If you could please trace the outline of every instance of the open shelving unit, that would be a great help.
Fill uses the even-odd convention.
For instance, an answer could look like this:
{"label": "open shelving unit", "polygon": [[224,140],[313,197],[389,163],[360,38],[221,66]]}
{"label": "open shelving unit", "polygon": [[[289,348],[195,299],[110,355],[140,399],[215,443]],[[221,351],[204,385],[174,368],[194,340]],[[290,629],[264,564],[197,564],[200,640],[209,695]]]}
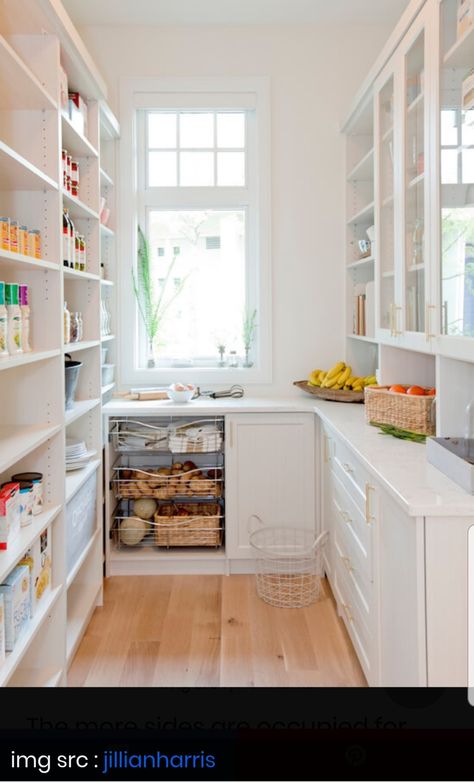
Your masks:
{"label": "open shelving unit", "polygon": [[[52,583],[26,629],[0,668],[0,686],[56,687],[66,684],[68,667],[90,617],[101,597],[103,573],[102,532],[102,412],[100,306],[101,290],[115,291],[101,281],[101,246],[104,241],[99,219],[101,188],[114,189],[115,159],[101,159],[103,133],[117,139],[120,127],[106,103],[106,86],[61,4],[47,0],[4,0],[0,6],[0,103],[3,112],[14,112],[13,132],[7,122],[0,138],[0,203],[2,214],[41,231],[42,259],[0,249],[0,280],[28,284],[30,291],[31,322],[30,333],[32,351],[0,359],[0,403],[4,425],[0,426],[0,481],[7,481],[14,472],[33,470],[42,472],[44,483],[44,509],[0,555],[0,581],[4,579],[45,530],[49,530],[52,552]],[[69,530],[69,505],[95,474],[96,484],[94,529],[68,574],[66,555]],[[82,272],[62,266],[62,208],[66,206],[87,244],[87,270]],[[60,63],[67,73],[69,90],[78,90],[88,106],[87,135],[80,134],[60,105]],[[95,455],[83,469],[65,474],[65,438],[71,436],[82,439]],[[73,353],[82,363],[74,407],[65,412],[64,389],[64,356]],[[64,147],[77,159],[81,170],[79,198],[74,198],[62,188],[61,151]],[[83,312],[84,337],[81,342],[64,344],[63,311],[65,300],[70,310]]]}

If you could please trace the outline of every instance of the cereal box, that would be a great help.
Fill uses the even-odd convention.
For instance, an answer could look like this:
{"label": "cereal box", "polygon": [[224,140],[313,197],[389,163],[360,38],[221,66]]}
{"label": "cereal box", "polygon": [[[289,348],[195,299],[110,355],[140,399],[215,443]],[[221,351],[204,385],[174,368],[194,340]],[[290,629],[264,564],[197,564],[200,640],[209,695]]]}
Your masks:
{"label": "cereal box", "polygon": [[52,565],[51,552],[51,533],[49,527],[41,533],[39,538],[18,564],[28,566],[30,573],[30,590],[31,616],[33,617],[38,607],[45,597],[51,591],[51,569]]}
{"label": "cereal box", "polygon": [[7,483],[0,490],[0,550],[7,549],[9,544],[20,532],[20,516],[19,493],[19,483]]}
{"label": "cereal box", "polygon": [[30,579],[29,568],[26,566],[17,566],[9,575],[3,584],[0,585],[0,595],[3,595],[4,605],[5,627],[5,648],[7,652],[11,652],[30,621]]}

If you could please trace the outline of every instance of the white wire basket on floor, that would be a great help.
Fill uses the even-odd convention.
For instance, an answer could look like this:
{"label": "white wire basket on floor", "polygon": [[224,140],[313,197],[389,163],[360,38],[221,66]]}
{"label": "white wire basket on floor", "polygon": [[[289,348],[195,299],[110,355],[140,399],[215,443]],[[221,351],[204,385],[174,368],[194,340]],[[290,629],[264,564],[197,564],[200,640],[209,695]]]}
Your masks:
{"label": "white wire basket on floor", "polygon": [[249,541],[256,554],[256,583],[258,596],[271,605],[282,608],[299,608],[307,606],[320,599],[322,592],[321,579],[323,571],[322,564],[322,552],[328,535],[325,531],[317,537],[309,530],[298,528],[266,527],[250,533]]}

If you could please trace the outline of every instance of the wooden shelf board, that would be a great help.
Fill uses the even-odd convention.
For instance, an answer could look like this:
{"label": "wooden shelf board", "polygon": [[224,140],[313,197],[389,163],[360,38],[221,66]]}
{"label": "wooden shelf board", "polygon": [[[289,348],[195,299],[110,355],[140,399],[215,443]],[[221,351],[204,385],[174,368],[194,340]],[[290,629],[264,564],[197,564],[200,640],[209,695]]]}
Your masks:
{"label": "wooden shelf board", "polygon": [[41,84],[37,78],[3,36],[0,36],[0,105],[3,110],[57,110],[57,104]]}
{"label": "wooden shelf board", "polygon": [[55,181],[2,141],[0,141],[0,189],[20,191],[22,190],[31,191],[58,190],[58,186]]}
{"label": "wooden shelf board", "polygon": [[77,219],[90,219],[99,220],[99,214],[84,203],[79,199],[72,196],[63,188],[62,190],[63,202],[68,209],[71,216]]}
{"label": "wooden shelf board", "polygon": [[360,259],[346,264],[346,269],[356,269],[363,268],[370,265],[375,262],[374,255],[366,258]]}
{"label": "wooden shelf board", "polygon": [[368,181],[373,180],[374,174],[374,148],[372,147],[358,162],[351,170],[347,177],[347,181],[351,182]]}
{"label": "wooden shelf board", "polygon": [[91,273],[64,267],[64,277],[68,279],[99,281],[100,279],[99,275],[93,274]]}
{"label": "wooden shelf board", "polygon": [[100,179],[101,185],[105,186],[106,187],[113,187],[114,185],[113,179],[110,176],[104,169],[100,168]]}
{"label": "wooden shelf board", "polygon": [[11,426],[0,426],[0,473],[30,453],[56,434],[62,430],[61,425],[49,426]]}
{"label": "wooden shelf board", "polygon": [[84,341],[73,343],[68,343],[63,346],[63,353],[73,353],[84,350],[96,347],[101,344],[99,340],[90,340],[88,341]]}
{"label": "wooden shelf board", "polygon": [[0,687],[5,685],[11,677],[20,663],[23,657],[40,629],[43,622],[52,609],[62,591],[62,585],[52,589],[49,594],[40,604],[35,614],[19,639],[13,651],[7,654],[5,661],[0,668]]}
{"label": "wooden shelf board", "polygon": [[0,267],[17,268],[18,270],[22,269],[59,271],[60,267],[58,264],[33,258],[29,256],[22,254],[0,249]]}
{"label": "wooden shelf board", "polygon": [[76,401],[73,408],[65,412],[65,425],[66,427],[78,419],[85,414],[97,407],[101,402],[100,398],[96,399]]}
{"label": "wooden shelf board", "polygon": [[102,223],[100,223],[100,232],[102,237],[105,237],[110,238],[115,236],[115,232],[107,226]]}
{"label": "wooden shelf board", "polygon": [[102,531],[102,528],[97,528],[93,533],[89,541],[84,548],[80,556],[72,568],[69,574],[68,574],[66,586],[69,588],[89,555],[93,547]]}
{"label": "wooden shelf board", "polygon": [[67,115],[61,111],[62,139],[62,148],[67,150],[73,157],[98,157],[98,152],[88,139],[78,132]]}
{"label": "wooden shelf board", "polygon": [[62,509],[61,505],[47,506],[41,514],[33,517],[31,524],[20,529],[20,534],[13,541],[9,542],[8,549],[0,551],[0,584],[4,580],[24,554],[33,544],[37,540],[44,529],[54,521],[56,517]]}
{"label": "wooden shelf board", "polygon": [[358,223],[370,223],[371,220],[373,220],[374,214],[375,203],[372,201],[354,215],[347,221],[348,225],[352,225]]}
{"label": "wooden shelf board", "polygon": [[34,351],[26,353],[4,357],[5,358],[0,357],[0,371],[14,368],[41,361],[44,361],[61,355],[61,351],[57,348],[56,350],[42,351]]}
{"label": "wooden shelf board", "polygon": [[66,485],[65,500],[66,505],[87,480],[101,465],[101,460],[96,459],[88,463],[87,466],[80,470],[73,471],[66,473],[66,477],[65,481]]}

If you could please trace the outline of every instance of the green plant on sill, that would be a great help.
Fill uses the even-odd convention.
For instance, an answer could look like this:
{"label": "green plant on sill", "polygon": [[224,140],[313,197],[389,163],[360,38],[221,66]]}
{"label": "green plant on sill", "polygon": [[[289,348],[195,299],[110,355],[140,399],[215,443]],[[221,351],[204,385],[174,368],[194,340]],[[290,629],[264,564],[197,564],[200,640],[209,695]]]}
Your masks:
{"label": "green plant on sill", "polygon": [[137,269],[132,268],[133,287],[139,311],[143,321],[148,341],[148,353],[147,368],[155,368],[154,351],[154,344],[159,330],[171,305],[183,290],[187,277],[183,278],[170,296],[166,298],[166,294],[172,271],[178,256],[174,255],[169,265],[162,285],[158,295],[154,284],[151,263],[151,256],[149,243],[142,229],[138,225],[138,238]]}
{"label": "green plant on sill", "polygon": [[253,363],[249,361],[249,354],[255,338],[255,334],[257,326],[256,320],[257,310],[250,311],[246,309],[244,313],[242,334],[245,353],[245,360],[243,364],[244,367],[251,367]]}

